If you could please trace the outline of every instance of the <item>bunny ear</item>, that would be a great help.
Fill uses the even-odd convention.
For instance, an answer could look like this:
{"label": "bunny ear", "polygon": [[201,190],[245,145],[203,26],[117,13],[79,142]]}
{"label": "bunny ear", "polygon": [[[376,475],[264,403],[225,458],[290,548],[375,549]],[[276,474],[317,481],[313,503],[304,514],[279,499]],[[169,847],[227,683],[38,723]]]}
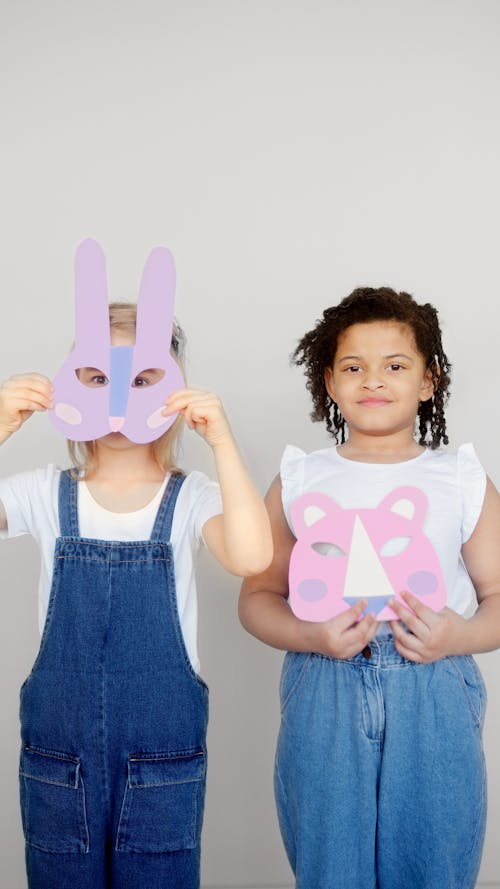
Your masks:
{"label": "bunny ear", "polygon": [[136,345],[145,345],[152,349],[157,347],[169,350],[174,312],[175,286],[176,278],[174,261],[171,252],[165,247],[160,246],[153,249],[146,262],[142,276],[137,308]]}
{"label": "bunny ear", "polygon": [[76,250],[74,267],[75,275],[75,338],[77,347],[85,348],[91,343],[96,347],[109,348],[110,341],[109,314],[106,275],[106,263],[104,254],[99,244],[94,239],[86,239],[80,243]]}

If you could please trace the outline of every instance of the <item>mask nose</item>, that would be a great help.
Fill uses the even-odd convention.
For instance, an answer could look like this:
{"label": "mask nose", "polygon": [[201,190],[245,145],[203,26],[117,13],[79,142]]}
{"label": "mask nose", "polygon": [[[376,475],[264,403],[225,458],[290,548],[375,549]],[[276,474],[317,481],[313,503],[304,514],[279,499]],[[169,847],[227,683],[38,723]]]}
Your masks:
{"label": "mask nose", "polygon": [[127,407],[134,346],[115,346],[110,349],[110,370],[109,421],[110,431],[117,432],[124,426]]}

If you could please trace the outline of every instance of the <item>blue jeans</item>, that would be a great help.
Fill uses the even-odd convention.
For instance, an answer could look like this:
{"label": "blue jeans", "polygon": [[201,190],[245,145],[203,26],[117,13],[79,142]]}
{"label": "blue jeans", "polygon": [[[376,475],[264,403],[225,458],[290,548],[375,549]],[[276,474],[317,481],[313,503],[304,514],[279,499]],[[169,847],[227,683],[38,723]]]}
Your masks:
{"label": "blue jeans", "polygon": [[486,807],[486,778],[481,736],[486,696],[483,680],[472,656],[449,657],[430,664],[415,664],[398,655],[390,635],[373,639],[365,651],[348,660],[332,659],[314,654],[288,653],[285,658],[280,689],[282,716],[275,766],[275,792],[282,836],[298,889],[474,889],[484,838]]}

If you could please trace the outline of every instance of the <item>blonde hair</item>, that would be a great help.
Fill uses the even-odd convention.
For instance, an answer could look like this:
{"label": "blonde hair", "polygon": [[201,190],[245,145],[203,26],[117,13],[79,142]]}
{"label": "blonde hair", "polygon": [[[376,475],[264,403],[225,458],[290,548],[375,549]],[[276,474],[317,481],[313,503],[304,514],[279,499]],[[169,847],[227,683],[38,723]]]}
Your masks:
{"label": "blonde hair", "polygon": [[[154,457],[159,467],[166,472],[177,470],[176,464],[177,450],[182,429],[182,419],[179,415],[170,428],[160,437],[152,442]],[[73,466],[71,473],[74,478],[82,480],[95,468],[96,460],[96,452],[95,441],[86,441],[80,442],[68,441],[68,448]],[[137,304],[129,302],[113,302],[109,306],[110,329],[135,337]],[[179,323],[174,319],[172,330],[171,351],[185,378],[184,354],[185,350],[185,335]]]}

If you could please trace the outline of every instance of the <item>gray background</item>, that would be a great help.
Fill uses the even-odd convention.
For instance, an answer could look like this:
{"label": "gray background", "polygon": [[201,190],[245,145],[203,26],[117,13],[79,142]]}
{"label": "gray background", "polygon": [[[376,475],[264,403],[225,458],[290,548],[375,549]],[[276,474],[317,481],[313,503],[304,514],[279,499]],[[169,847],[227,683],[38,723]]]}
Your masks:
{"label": "gray background", "polygon": [[[325,446],[326,434],[307,420],[309,407],[300,371],[288,368],[288,356],[297,340],[327,306],[361,283],[405,288],[440,308],[448,352],[454,364],[454,393],[449,412],[452,445],[472,439],[493,480],[500,482],[498,396],[498,321],[500,4],[495,0],[331,0],[265,0],[74,2],[3,0],[0,5],[1,302],[0,378],[29,369],[54,374],[73,335],[72,259],[75,246],[85,235],[98,238],[106,250],[112,297],[134,298],[146,253],[158,242],[171,246],[178,266],[177,312],[189,335],[189,382],[221,393],[256,481],[264,491],[277,469],[283,445],[290,441],[306,449]],[[278,722],[277,685],[281,656],[245,635],[235,618],[238,583],[203,556],[200,573],[200,644],[203,674],[211,685],[210,769],[204,840],[203,883],[223,887],[291,885],[291,877],[279,839],[272,797],[272,758]],[[1,604],[0,673],[2,687],[0,853],[3,886],[25,887],[17,800],[18,690],[37,648],[36,608],[37,552],[30,539],[3,544],[0,563]],[[500,885],[500,769],[496,754],[500,746],[499,653],[480,657],[490,694],[486,731],[490,792],[488,836],[481,875],[482,885]],[[1,474],[65,460],[65,446],[44,417],[36,416],[1,450]],[[211,454],[189,435],[184,444],[184,465],[212,472]]]}

